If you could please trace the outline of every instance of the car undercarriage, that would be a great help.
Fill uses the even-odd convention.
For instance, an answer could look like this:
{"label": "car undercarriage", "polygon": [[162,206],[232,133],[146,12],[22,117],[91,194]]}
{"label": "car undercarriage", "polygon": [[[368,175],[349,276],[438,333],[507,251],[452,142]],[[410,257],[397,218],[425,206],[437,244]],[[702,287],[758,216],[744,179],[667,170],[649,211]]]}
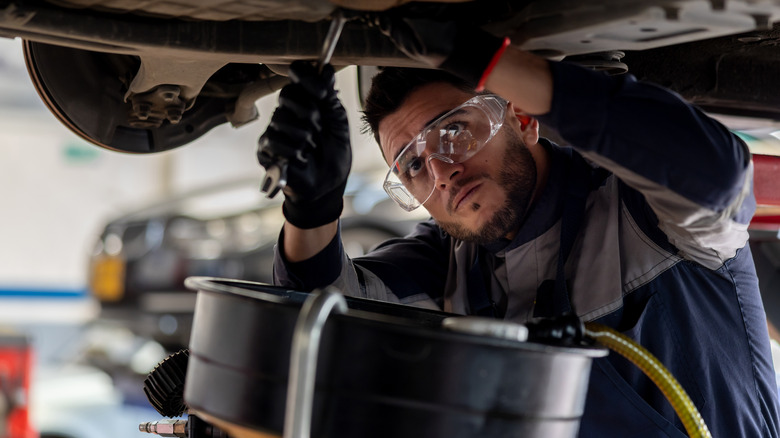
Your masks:
{"label": "car undercarriage", "polygon": [[463,21],[511,39],[514,45],[552,59],[570,61],[617,74],[627,72],[670,88],[706,110],[717,113],[774,119],[780,118],[780,95],[777,91],[779,31],[774,23],[780,19],[780,2],[748,0],[675,1],[567,0],[543,1],[482,0],[467,2],[377,2],[365,0],[230,1],[204,0],[189,3],[110,0],[18,1],[0,2],[0,34],[22,38],[28,70],[43,100],[58,119],[87,141],[112,149],[135,153],[159,152],[187,144],[217,125],[228,122],[237,127],[258,117],[253,102],[286,84],[286,67],[296,59],[316,59],[334,11],[341,9],[350,15],[331,61],[335,66],[416,66],[376,29],[365,23],[376,14]]}

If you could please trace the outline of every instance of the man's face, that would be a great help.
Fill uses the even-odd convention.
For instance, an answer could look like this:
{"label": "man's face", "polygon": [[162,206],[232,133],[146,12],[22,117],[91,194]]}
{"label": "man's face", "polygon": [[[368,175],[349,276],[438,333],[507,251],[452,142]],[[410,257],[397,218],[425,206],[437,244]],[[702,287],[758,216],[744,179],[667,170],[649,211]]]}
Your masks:
{"label": "man's face", "polygon": [[[442,228],[455,238],[485,243],[504,237],[512,238],[520,225],[537,189],[538,181],[537,167],[534,155],[526,146],[523,138],[530,138],[537,149],[536,137],[525,135],[510,108],[503,126],[499,133],[471,158],[461,163],[449,163],[433,158],[429,163],[435,186],[433,194],[423,205]],[[379,123],[379,137],[386,162],[392,163],[399,152],[432,120],[461,104],[473,96],[448,84],[436,83],[424,86],[410,94],[400,108]]]}

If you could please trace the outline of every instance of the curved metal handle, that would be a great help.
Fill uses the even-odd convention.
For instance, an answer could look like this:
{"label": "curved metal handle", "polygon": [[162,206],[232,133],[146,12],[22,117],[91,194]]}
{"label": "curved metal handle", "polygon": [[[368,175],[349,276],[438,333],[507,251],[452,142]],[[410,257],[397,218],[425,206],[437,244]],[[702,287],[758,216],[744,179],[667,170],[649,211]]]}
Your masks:
{"label": "curved metal handle", "polygon": [[331,313],[343,313],[347,311],[347,304],[343,295],[333,287],[323,290],[316,291],[304,302],[293,333],[286,406],[283,438],[309,438],[311,433],[312,411],[317,362],[321,336],[325,324]]}

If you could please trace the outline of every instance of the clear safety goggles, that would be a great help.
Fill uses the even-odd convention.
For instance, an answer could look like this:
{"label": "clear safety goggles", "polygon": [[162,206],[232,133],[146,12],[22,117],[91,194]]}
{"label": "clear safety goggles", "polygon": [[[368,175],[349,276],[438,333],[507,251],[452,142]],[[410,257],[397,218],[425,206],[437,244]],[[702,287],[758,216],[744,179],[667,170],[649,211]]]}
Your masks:
{"label": "clear safety goggles", "polygon": [[440,117],[428,125],[412,140],[403,148],[391,166],[384,181],[383,187],[390,197],[407,211],[412,211],[427,201],[435,190],[435,177],[431,168],[431,160],[438,159],[450,164],[462,163],[476,154],[502,127],[506,114],[506,101],[495,95],[478,95]]}

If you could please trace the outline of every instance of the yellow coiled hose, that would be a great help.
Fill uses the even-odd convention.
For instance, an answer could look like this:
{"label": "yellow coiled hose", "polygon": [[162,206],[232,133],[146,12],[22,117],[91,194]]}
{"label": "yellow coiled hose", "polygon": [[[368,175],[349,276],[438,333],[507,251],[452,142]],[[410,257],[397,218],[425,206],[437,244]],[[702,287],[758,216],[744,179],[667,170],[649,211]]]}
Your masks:
{"label": "yellow coiled hose", "polygon": [[711,438],[711,434],[697,409],[685,391],[662,363],[643,347],[626,336],[609,327],[596,323],[585,323],[585,335],[593,339],[629,360],[644,372],[659,388],[669,401],[680,418],[687,432],[690,437],[707,437]]}

